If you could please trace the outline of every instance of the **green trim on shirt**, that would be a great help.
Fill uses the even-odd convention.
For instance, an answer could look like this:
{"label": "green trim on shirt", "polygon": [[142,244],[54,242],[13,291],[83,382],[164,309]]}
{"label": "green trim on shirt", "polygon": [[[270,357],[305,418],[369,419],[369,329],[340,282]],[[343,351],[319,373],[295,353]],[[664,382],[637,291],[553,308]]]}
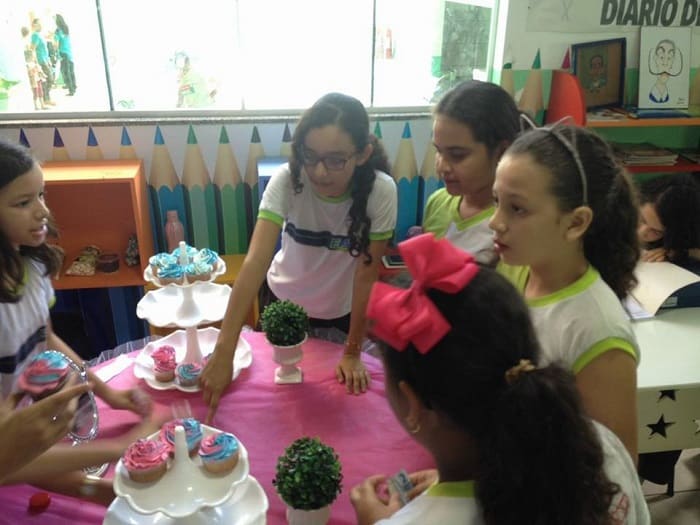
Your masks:
{"label": "green trim on shirt", "polygon": [[258,219],[264,219],[272,222],[281,227],[283,226],[284,222],[284,218],[273,212],[266,210],[261,209],[258,213]]}
{"label": "green trim on shirt", "polygon": [[56,301],[56,297],[54,294],[49,301],[49,307],[50,309],[55,305]]}
{"label": "green trim on shirt", "polygon": [[545,296],[534,298],[526,298],[526,303],[532,307],[537,307],[546,306],[563,300],[578,294],[582,292],[592,285],[599,277],[598,271],[589,264],[585,274],[573,283],[551,294]]}
{"label": "green trim on shirt", "polygon": [[[452,216],[452,221],[455,225],[458,231],[463,231],[491,217],[495,211],[495,206],[492,206],[468,218],[464,219],[459,215],[459,202],[457,206],[453,211]],[[447,228],[449,230],[449,224]]]}
{"label": "green trim on shirt", "polygon": [[425,494],[429,496],[438,497],[469,498],[473,498],[475,493],[473,480],[467,480],[469,481],[447,482],[440,482],[431,486],[426,490]]}
{"label": "green trim on shirt", "polygon": [[602,340],[596,343],[577,358],[573,365],[572,370],[574,374],[578,373],[596,358],[609,351],[618,349],[631,355],[636,363],[638,359],[636,351],[629,341],[616,337],[611,337]]}
{"label": "green trim on shirt", "polygon": [[369,240],[371,241],[382,240],[390,239],[393,235],[394,234],[393,229],[392,231],[384,232],[378,232],[370,233],[369,236]]}
{"label": "green trim on shirt", "polygon": [[509,282],[515,286],[518,291],[522,294],[526,285],[529,274],[529,266],[521,266],[511,265],[499,260],[496,266],[496,272],[505,277]]}

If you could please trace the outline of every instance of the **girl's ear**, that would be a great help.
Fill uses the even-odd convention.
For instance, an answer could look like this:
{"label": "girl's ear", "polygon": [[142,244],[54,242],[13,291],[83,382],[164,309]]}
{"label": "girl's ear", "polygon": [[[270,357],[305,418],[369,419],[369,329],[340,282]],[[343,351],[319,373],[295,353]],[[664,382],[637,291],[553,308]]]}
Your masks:
{"label": "girl's ear", "polygon": [[356,165],[360,166],[364,164],[370,157],[373,152],[374,146],[369,142],[362,151],[357,153],[357,160]]}
{"label": "girl's ear", "polygon": [[410,385],[404,381],[399,381],[398,386],[399,390],[405,401],[407,409],[406,413],[404,416],[404,424],[409,431],[416,428],[420,428],[421,419],[425,406],[419,397]]}
{"label": "girl's ear", "polygon": [[569,224],[566,233],[566,240],[573,241],[580,239],[582,239],[589,227],[593,219],[593,212],[591,208],[587,206],[579,206],[573,210],[570,214]]}

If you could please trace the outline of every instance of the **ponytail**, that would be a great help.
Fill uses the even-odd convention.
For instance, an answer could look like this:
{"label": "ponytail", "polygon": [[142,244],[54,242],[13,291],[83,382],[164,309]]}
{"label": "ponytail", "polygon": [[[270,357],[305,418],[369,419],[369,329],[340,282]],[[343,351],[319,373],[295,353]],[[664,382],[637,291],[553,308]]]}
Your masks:
{"label": "ponytail", "polygon": [[[603,469],[604,455],[592,423],[585,418],[572,374],[555,365],[521,374],[499,394],[484,412],[485,425],[475,426],[472,430],[478,452],[477,472],[475,481],[476,493],[487,524],[507,525],[524,523],[582,525],[600,525],[608,522],[610,504],[619,487],[608,480]],[[570,495],[570,497],[553,497],[553,491]]]}

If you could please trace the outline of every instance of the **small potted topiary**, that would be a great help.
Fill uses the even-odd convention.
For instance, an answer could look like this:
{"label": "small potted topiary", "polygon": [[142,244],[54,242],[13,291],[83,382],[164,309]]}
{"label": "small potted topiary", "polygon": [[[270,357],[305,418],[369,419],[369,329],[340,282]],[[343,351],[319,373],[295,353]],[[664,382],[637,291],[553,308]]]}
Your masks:
{"label": "small potted topiary", "polygon": [[336,498],[342,489],[342,470],[338,457],[333,448],[321,442],[318,438],[303,437],[294,441],[277,460],[276,475],[272,482],[281,498],[288,506],[286,514],[289,525],[325,525],[330,517],[330,505]]}
{"label": "small potted topiary", "polygon": [[273,360],[281,365],[275,372],[275,380],[276,384],[300,383],[302,379],[302,371],[295,365],[302,359],[302,345],[306,341],[309,324],[308,315],[302,306],[288,300],[274,302],[266,306],[261,316],[261,325],[268,341],[273,348]]}

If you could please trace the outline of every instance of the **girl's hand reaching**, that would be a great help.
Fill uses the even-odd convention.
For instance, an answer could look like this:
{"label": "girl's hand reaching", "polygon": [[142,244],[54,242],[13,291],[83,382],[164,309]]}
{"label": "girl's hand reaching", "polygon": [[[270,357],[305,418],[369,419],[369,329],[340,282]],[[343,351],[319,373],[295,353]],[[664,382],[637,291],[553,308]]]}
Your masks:
{"label": "girl's hand reaching", "polygon": [[363,362],[359,354],[345,352],[342,357],[336,368],[336,372],[337,378],[340,383],[345,383],[348,393],[360,394],[366,392],[370,382],[370,377]]}
{"label": "girl's hand reaching", "polygon": [[117,390],[105,385],[105,387],[99,392],[99,397],[105,401],[111,408],[128,410],[144,417],[150,416],[152,409],[152,402],[150,397],[147,393],[140,389],[136,388],[125,390]]}
{"label": "girl's hand reaching", "polygon": [[221,396],[224,390],[230,385],[233,375],[233,361],[232,357],[223,352],[215,350],[211,355],[199,378],[199,385],[203,392],[203,398],[209,409],[205,420],[205,424],[211,423],[218,407]]}

